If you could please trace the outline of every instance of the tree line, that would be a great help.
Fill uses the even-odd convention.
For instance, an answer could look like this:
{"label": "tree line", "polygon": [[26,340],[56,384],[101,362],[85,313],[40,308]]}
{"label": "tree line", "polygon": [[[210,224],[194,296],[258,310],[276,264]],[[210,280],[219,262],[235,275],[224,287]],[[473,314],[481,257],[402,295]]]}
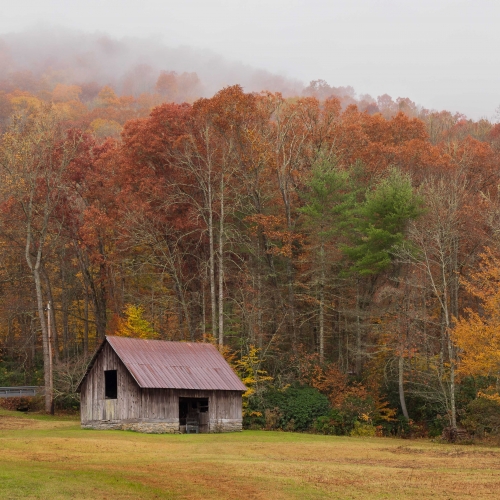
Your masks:
{"label": "tree line", "polygon": [[[406,421],[433,422],[439,417],[455,430],[470,404],[479,396],[497,404],[499,364],[496,328],[498,264],[500,126],[486,121],[474,122],[450,113],[419,110],[408,100],[381,99],[372,109],[316,93],[326,91],[325,82],[313,82],[304,97],[286,98],[277,93],[245,93],[240,86],[227,87],[214,96],[189,103],[151,103],[141,108],[104,87],[92,106],[82,109],[66,86],[58,89],[72,98],[44,100],[23,93],[7,96],[0,146],[0,238],[1,244],[0,385],[50,382],[49,357],[53,353],[56,391],[61,397],[71,393],[89,356],[106,334],[138,335],[150,338],[216,343],[225,353],[252,365],[257,383],[284,388],[294,384],[314,386],[332,400],[349,386],[395,409]],[[172,86],[172,75],[163,75],[162,86]],[[122,114],[111,131],[108,118]]]}

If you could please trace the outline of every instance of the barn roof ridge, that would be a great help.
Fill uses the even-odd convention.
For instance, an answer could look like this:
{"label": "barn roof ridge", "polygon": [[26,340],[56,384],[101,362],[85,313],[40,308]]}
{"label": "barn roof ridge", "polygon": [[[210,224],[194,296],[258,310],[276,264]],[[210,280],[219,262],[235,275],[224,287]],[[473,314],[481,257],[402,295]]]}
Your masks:
{"label": "barn roof ridge", "polygon": [[168,341],[157,339],[142,339],[114,336],[106,336],[95,352],[77,388],[79,392],[84,381],[105,345],[109,344],[139,386],[145,389],[181,389],[246,391],[246,388],[216,347],[208,343]]}

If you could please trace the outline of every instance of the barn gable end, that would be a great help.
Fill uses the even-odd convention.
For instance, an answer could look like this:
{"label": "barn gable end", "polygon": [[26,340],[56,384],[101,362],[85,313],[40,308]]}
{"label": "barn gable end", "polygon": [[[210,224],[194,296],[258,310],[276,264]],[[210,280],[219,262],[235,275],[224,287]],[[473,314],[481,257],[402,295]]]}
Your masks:
{"label": "barn gable end", "polygon": [[[81,385],[81,421],[84,426],[90,422],[103,422],[110,423],[123,420],[140,419],[142,393],[138,385],[107,341],[99,353]],[[108,370],[117,370],[117,383],[118,395],[117,399],[106,399],[104,373]]]}

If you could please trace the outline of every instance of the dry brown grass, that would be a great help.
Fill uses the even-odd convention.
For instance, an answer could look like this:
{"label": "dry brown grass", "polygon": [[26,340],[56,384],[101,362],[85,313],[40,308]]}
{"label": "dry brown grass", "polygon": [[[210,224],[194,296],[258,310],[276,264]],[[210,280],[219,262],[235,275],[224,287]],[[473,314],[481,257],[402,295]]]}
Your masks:
{"label": "dry brown grass", "polygon": [[54,429],[67,427],[69,425],[74,425],[74,421],[59,421],[48,417],[45,419],[37,419],[13,416],[3,414],[0,414],[0,431],[10,430],[47,429]]}
{"label": "dry brown grass", "polygon": [[154,436],[125,432],[81,431],[76,422],[46,419],[38,421],[3,413],[0,417],[0,498],[110,498],[243,499],[412,499],[427,499],[500,498],[500,449],[477,446],[454,446],[421,441],[406,441],[376,438],[348,438],[256,431],[227,435],[194,435]]}

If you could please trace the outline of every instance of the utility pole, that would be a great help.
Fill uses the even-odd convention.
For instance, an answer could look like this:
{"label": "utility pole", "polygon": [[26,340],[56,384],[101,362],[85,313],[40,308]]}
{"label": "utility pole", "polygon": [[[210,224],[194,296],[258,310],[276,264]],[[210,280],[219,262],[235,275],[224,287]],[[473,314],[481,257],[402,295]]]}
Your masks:
{"label": "utility pole", "polygon": [[49,375],[50,381],[49,386],[50,400],[51,401],[50,408],[50,413],[54,416],[54,402],[53,379],[53,355],[52,351],[51,330],[51,305],[49,300],[47,305],[48,317],[47,323],[48,329],[48,336],[49,358]]}

